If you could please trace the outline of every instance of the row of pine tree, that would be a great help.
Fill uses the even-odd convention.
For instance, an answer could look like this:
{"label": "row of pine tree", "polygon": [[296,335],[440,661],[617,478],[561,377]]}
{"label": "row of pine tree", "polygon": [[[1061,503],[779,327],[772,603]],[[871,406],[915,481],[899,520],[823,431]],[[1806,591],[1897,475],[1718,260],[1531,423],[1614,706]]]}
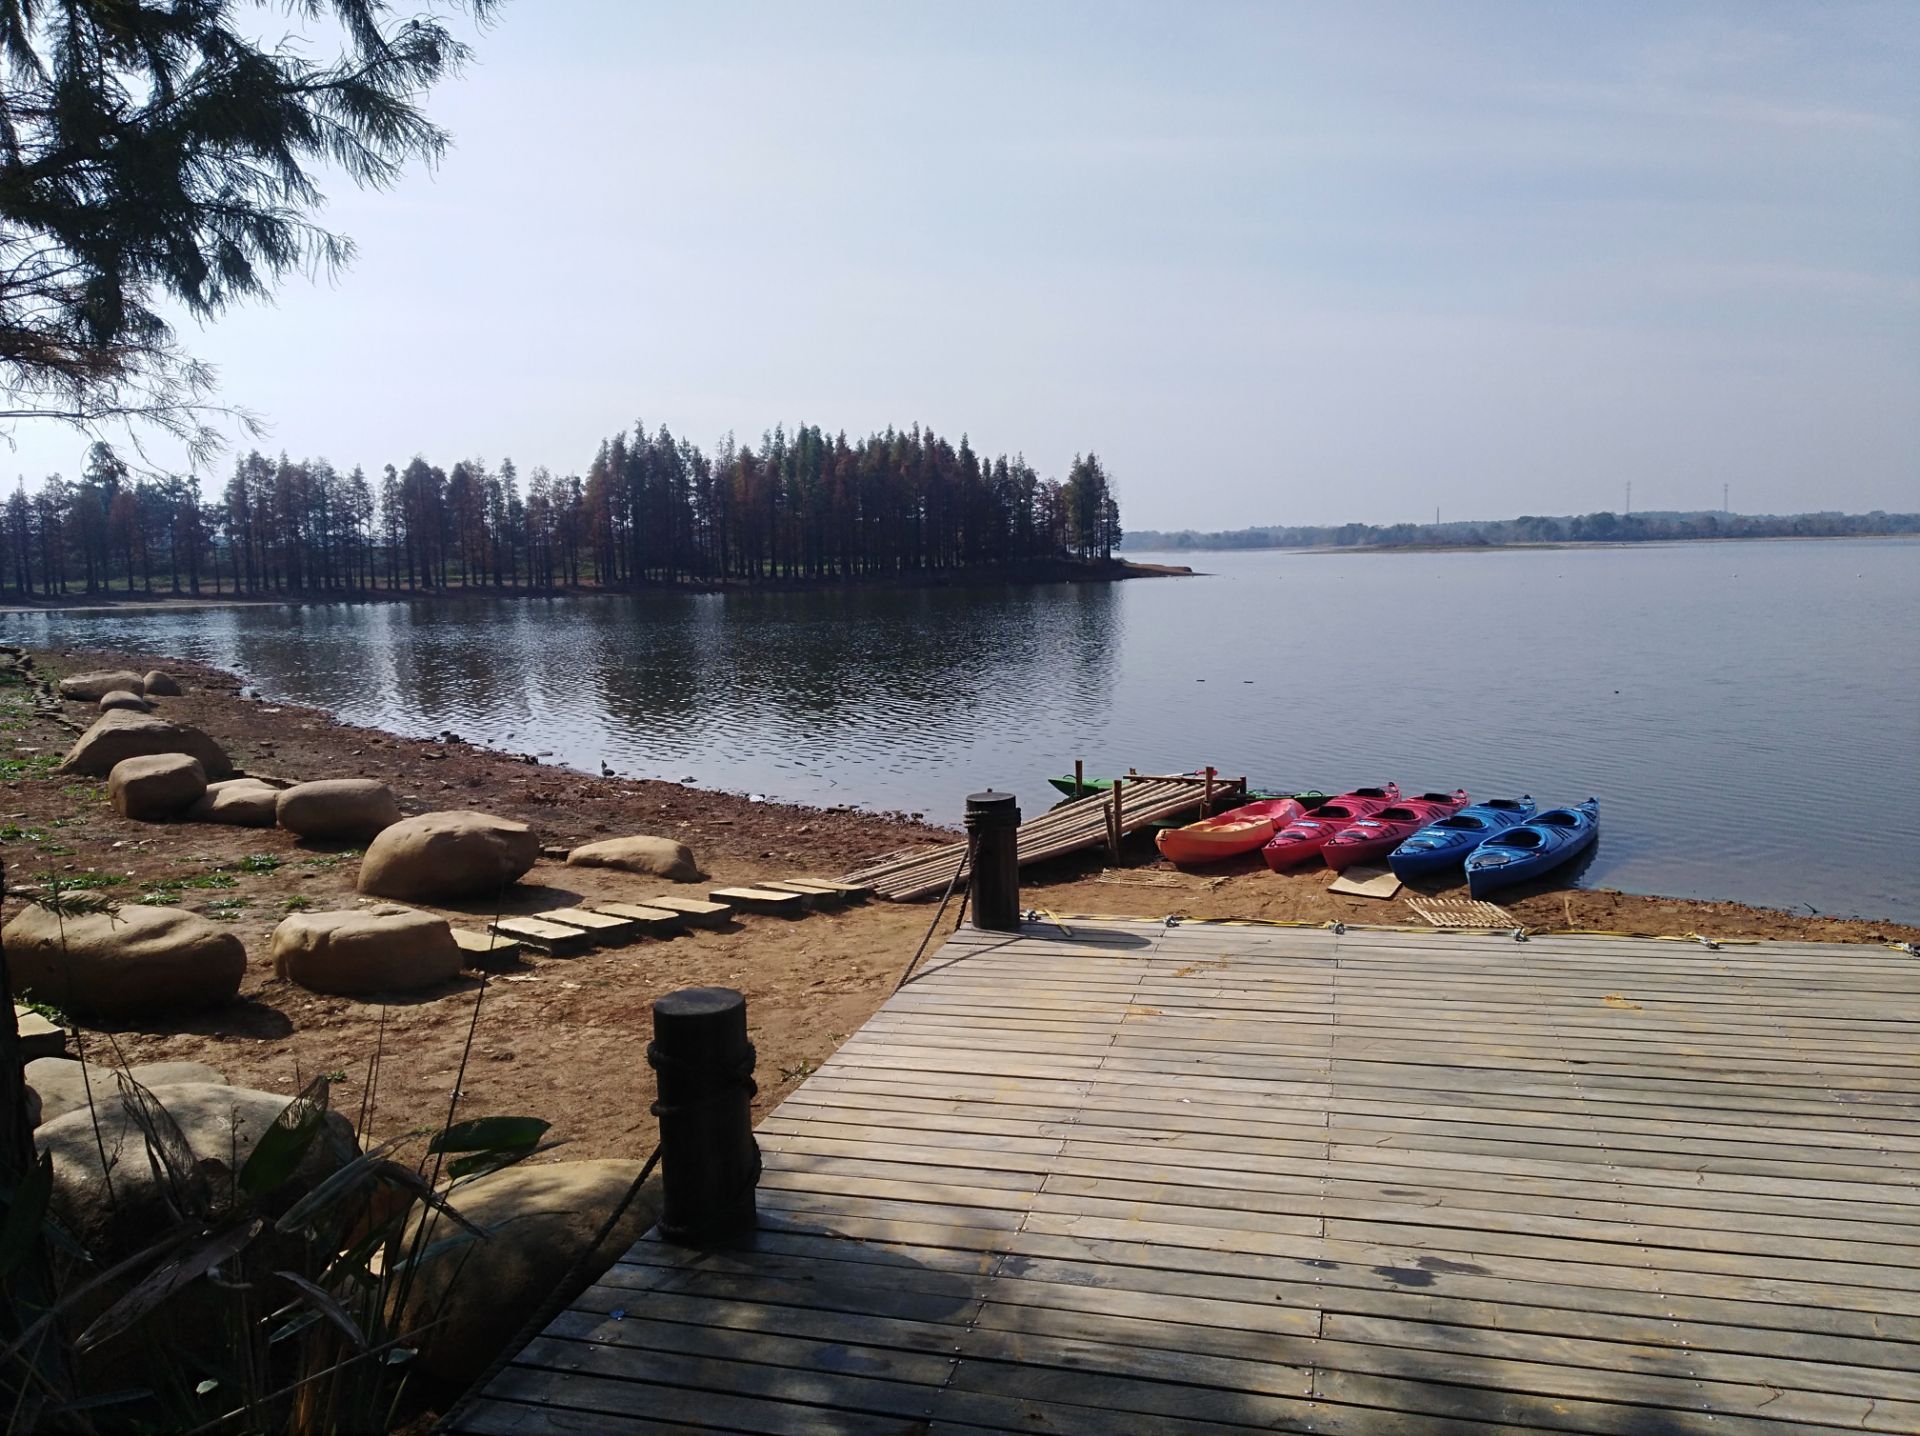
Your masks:
{"label": "row of pine tree", "polygon": [[1065,482],[1042,479],[1021,456],[984,459],[963,436],[957,446],[920,426],[852,441],[811,426],[771,431],[755,449],[724,439],[711,456],[690,443],[638,425],[602,443],[585,475],[557,476],[537,467],[523,480],[510,459],[495,468],[466,459],[445,470],[420,457],[371,479],[360,466],[345,474],[326,461],[244,455],[217,496],[194,478],[136,476],[105,445],[96,445],[78,482],[53,476],[31,492],[22,480],[5,506],[0,590],[23,598],[116,592],[195,594],[341,594],[485,587],[518,590],[880,578],[1055,560],[1107,561],[1122,535],[1111,481],[1095,455],[1076,457]]}

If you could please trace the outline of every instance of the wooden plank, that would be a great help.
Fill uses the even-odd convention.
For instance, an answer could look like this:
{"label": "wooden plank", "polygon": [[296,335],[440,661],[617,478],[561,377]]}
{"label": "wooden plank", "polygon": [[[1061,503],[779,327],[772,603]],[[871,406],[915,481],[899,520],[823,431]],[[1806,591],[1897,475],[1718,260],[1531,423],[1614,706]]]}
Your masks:
{"label": "wooden plank", "polygon": [[1920,1429],[1920,1072],[1909,1042],[1920,1017],[1920,973],[1849,949],[1719,948],[1622,940],[1182,927],[1070,919],[1014,937],[964,931],[762,1124],[761,1229],[750,1248],[701,1254],[643,1241],[535,1342],[453,1429],[536,1432],[687,1425],[742,1430],[1177,1432],[1282,1426],[1359,1435],[1534,1431],[1727,1433]]}

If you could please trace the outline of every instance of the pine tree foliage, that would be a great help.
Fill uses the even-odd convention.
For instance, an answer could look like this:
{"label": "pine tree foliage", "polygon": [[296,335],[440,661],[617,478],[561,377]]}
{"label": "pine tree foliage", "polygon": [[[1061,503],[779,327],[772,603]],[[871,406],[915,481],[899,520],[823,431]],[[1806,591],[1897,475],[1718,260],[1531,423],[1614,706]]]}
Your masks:
{"label": "pine tree foliage", "polygon": [[881,579],[1040,563],[1108,561],[1121,536],[1118,502],[1097,457],[1076,458],[1065,484],[1042,478],[1021,455],[988,458],[916,425],[853,441],[815,426],[775,427],[752,449],[727,436],[711,455],[667,431],[637,425],[600,443],[583,476],[557,476],[537,466],[522,479],[510,458],[495,468],[473,458],[442,468],[418,456],[371,479],[364,469],[248,452],[214,495],[190,477],[137,477],[104,444],[96,444],[78,483],[54,476],[33,493],[21,482],[0,513],[0,589],[24,598],[118,591],[244,594],[418,592],[452,588],[550,590],[592,584],[607,588]]}
{"label": "pine tree foliage", "polygon": [[[214,446],[211,372],[185,352],[165,312],[170,304],[203,321],[241,300],[261,297],[295,268],[331,269],[349,259],[352,243],[311,220],[323,197],[315,173],[329,168],[362,185],[385,186],[413,159],[434,160],[449,141],[418,107],[423,95],[468,58],[446,21],[454,13],[485,18],[494,0],[422,0],[423,14],[399,14],[378,0],[0,0],[0,389],[0,419],[57,418],[95,434],[114,421],[158,426],[204,457]],[[278,28],[290,16],[304,31],[267,46],[253,40],[248,27]]]}

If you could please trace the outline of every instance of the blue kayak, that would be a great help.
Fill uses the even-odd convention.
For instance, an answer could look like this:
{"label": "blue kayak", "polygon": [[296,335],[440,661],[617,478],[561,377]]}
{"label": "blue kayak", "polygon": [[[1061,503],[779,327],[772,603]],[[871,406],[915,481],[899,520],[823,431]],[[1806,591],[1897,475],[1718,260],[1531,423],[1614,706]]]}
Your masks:
{"label": "blue kayak", "polygon": [[1593,844],[1599,832],[1599,806],[1597,798],[1591,798],[1575,807],[1554,809],[1539,814],[1529,821],[1489,836],[1466,857],[1465,865],[1471,896],[1478,898],[1495,889],[1528,881],[1573,859]]}
{"label": "blue kayak", "polygon": [[1459,867],[1468,854],[1492,834],[1532,819],[1537,807],[1529,795],[1517,799],[1493,799],[1464,808],[1415,832],[1389,854],[1387,861],[1394,874],[1404,881]]}

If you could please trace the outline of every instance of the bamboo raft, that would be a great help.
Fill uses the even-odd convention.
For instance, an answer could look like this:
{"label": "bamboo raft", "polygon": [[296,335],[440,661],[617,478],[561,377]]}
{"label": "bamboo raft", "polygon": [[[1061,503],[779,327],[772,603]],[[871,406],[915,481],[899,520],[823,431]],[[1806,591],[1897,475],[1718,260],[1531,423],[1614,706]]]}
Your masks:
{"label": "bamboo raft", "polygon": [[[1116,853],[1124,836],[1159,821],[1189,813],[1208,813],[1222,800],[1232,801],[1245,791],[1245,779],[1221,779],[1208,770],[1198,775],[1129,775],[1115,782],[1111,791],[1066,802],[1021,825],[1017,833],[1018,862],[1021,866],[1105,844]],[[870,887],[878,896],[898,902],[942,892],[967,880],[967,843],[959,842],[931,849],[887,856],[841,878],[840,882]]]}

